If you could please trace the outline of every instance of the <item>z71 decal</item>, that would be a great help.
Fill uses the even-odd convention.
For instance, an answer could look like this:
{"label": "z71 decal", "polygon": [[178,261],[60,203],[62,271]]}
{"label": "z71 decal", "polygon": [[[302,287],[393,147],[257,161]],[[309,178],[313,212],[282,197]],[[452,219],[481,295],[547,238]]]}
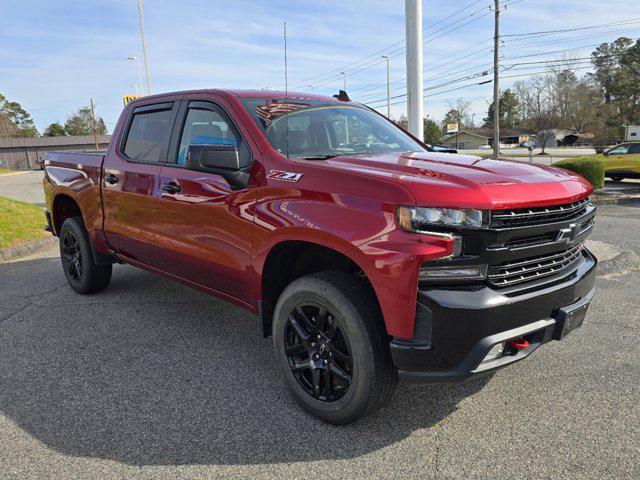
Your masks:
{"label": "z71 decal", "polygon": [[277,170],[270,170],[269,175],[268,173],[267,178],[285,181],[292,182],[296,182],[300,180],[303,175],[302,173],[289,172]]}

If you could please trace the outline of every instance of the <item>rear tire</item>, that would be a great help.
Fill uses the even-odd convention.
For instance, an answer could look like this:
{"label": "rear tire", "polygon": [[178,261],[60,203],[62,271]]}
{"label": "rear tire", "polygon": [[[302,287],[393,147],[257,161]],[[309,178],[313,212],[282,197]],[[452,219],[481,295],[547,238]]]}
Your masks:
{"label": "rear tire", "polygon": [[60,230],[59,236],[60,240],[60,255],[64,273],[70,285],[77,293],[84,294],[96,293],[105,289],[109,285],[112,274],[112,265],[97,265],[93,257],[90,240],[81,217],[70,217],[65,220]]}
{"label": "rear tire", "polygon": [[614,182],[620,182],[626,178],[622,175],[608,175],[610,179]]}
{"label": "rear tire", "polygon": [[343,272],[322,272],[303,277],[291,283],[280,296],[275,309],[273,324],[273,343],[278,364],[289,389],[302,408],[324,421],[334,424],[348,424],[373,413],[389,400],[397,384],[397,374],[390,356],[388,338],[380,312],[370,292],[357,277]]}

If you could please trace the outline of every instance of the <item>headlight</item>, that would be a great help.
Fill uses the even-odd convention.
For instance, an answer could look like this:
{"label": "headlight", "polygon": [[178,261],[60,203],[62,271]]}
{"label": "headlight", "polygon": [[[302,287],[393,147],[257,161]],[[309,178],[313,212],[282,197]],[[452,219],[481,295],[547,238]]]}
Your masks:
{"label": "headlight", "polygon": [[399,206],[396,211],[398,223],[402,229],[409,232],[420,233],[428,232],[429,227],[438,226],[442,226],[472,228],[480,228],[488,226],[489,222],[489,212],[480,210],[464,209],[433,208],[427,207],[415,207]]}

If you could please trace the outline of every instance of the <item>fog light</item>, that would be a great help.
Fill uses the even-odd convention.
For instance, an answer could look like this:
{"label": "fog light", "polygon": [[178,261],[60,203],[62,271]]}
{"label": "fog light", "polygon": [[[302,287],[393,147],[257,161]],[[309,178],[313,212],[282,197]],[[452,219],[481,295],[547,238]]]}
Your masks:
{"label": "fog light", "polygon": [[505,342],[501,342],[493,346],[484,359],[483,362],[494,360],[501,357],[503,355],[505,347]]}
{"label": "fog light", "polygon": [[482,280],[486,278],[487,272],[487,265],[479,265],[475,266],[460,266],[456,267],[452,266],[442,267],[434,267],[424,266],[420,269],[419,276],[419,280],[424,281],[436,281],[440,280],[459,281]]}

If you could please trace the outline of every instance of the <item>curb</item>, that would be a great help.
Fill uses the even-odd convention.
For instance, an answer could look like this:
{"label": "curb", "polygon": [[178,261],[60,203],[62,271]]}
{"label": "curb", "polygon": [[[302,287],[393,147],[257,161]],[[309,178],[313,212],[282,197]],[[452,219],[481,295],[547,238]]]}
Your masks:
{"label": "curb", "polygon": [[0,250],[0,263],[5,263],[18,258],[37,253],[42,250],[55,246],[58,242],[57,238],[52,236],[48,236],[31,242]]}
{"label": "curb", "polygon": [[0,178],[10,177],[15,176],[22,175],[26,174],[31,173],[31,170],[27,170],[29,171],[17,171],[8,173],[4,173],[0,174]]}
{"label": "curb", "polygon": [[613,205],[629,203],[633,202],[640,199],[640,194],[634,194],[630,195],[593,195],[591,198],[592,203],[596,205]]}

